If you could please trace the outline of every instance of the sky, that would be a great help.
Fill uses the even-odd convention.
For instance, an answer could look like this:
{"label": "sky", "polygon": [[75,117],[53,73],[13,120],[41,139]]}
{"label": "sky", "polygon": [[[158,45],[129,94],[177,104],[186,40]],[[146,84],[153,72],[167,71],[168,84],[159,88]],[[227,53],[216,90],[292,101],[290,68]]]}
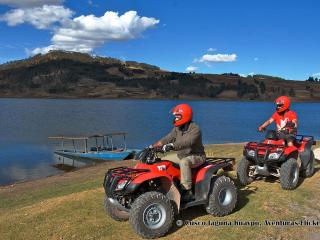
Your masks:
{"label": "sky", "polygon": [[25,0],[0,0],[0,63],[24,58],[58,49],[83,52],[95,55],[113,57],[123,60],[132,60],[156,65],[165,70],[184,72],[194,71],[201,73],[238,73],[244,76],[254,74],[266,74],[294,80],[304,80],[311,76],[320,77],[320,15],[319,17],[320,1],[314,0],[259,0],[205,0],[199,1],[177,0]]}

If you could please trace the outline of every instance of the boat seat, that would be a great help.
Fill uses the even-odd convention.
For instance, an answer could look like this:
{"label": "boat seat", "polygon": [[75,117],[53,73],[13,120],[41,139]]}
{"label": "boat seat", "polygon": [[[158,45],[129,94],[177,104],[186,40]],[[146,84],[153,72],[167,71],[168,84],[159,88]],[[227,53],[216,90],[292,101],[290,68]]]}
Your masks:
{"label": "boat seat", "polygon": [[112,153],[113,152],[121,152],[125,150],[122,148],[118,148],[120,149],[113,149]]}
{"label": "boat seat", "polygon": [[103,147],[99,146],[97,147],[92,147],[91,146],[90,151],[100,151],[104,150]]}
{"label": "boat seat", "polygon": [[117,147],[112,147],[114,148],[108,147],[103,147],[103,150],[108,151],[113,151],[117,150]]}

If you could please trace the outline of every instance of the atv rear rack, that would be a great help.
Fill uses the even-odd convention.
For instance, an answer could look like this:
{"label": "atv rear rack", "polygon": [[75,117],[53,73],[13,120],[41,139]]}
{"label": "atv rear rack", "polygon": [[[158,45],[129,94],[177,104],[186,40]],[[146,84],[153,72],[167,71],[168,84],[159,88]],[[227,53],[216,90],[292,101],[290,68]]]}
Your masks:
{"label": "atv rear rack", "polygon": [[230,161],[233,166],[235,163],[235,158],[231,158],[219,157],[207,157],[206,160],[206,162],[211,164],[226,163],[230,163]]}
{"label": "atv rear rack", "polygon": [[206,158],[206,164],[215,164],[213,165],[220,164],[227,164],[227,166],[222,168],[226,171],[232,171],[234,166],[235,166],[235,158],[218,157],[208,157],[210,158]]}

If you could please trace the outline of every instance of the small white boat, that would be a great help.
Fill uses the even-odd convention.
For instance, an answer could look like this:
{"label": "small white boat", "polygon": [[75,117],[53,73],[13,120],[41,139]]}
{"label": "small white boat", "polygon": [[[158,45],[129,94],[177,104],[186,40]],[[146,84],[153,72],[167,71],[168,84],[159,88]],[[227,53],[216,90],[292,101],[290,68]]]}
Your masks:
{"label": "small white boat", "polygon": [[[132,157],[134,157],[135,153],[139,151],[138,149],[128,149],[126,145],[126,137],[127,133],[121,132],[113,133],[95,135],[87,137],[79,137],[61,136],[49,137],[49,139],[54,140],[61,140],[61,148],[54,151],[56,155],[79,161],[97,161],[122,160]],[[114,137],[123,137],[123,141],[122,146],[118,147],[114,145]],[[72,147],[66,148],[66,147],[70,142]],[[94,141],[94,144],[90,146],[90,142]],[[79,145],[83,145],[83,148],[79,149]],[[80,141],[83,144],[79,144]]]}

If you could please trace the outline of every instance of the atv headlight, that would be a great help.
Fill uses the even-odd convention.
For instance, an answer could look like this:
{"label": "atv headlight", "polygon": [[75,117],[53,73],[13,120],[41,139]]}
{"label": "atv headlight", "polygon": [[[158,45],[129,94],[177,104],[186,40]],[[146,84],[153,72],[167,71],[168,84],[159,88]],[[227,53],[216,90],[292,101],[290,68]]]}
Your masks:
{"label": "atv headlight", "polygon": [[127,179],[121,179],[118,183],[116,189],[114,190],[121,190],[125,187],[129,180]]}
{"label": "atv headlight", "polygon": [[281,154],[279,153],[275,153],[277,152],[269,154],[268,158],[274,160],[278,159],[279,158]]}
{"label": "atv headlight", "polygon": [[247,152],[248,156],[253,157],[255,156],[255,151],[253,150],[248,150]]}

